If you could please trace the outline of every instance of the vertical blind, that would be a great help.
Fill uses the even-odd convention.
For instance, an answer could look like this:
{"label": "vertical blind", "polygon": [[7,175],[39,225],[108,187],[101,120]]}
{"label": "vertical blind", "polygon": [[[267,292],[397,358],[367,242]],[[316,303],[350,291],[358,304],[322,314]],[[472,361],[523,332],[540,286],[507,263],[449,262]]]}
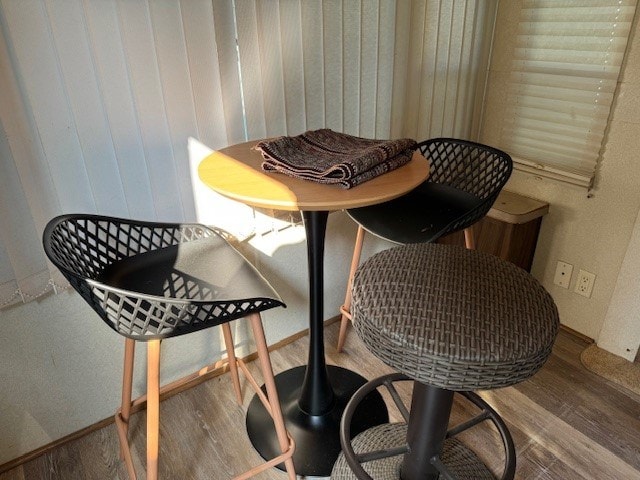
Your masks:
{"label": "vertical blind", "polygon": [[228,91],[244,101],[235,103],[236,116],[244,115],[246,132],[236,130],[230,138],[232,142],[286,134],[295,135],[307,130],[325,127],[359,136],[385,138],[389,136],[390,107],[393,82],[394,43],[396,27],[396,2],[387,0],[336,0],[280,1],[238,1],[234,3],[224,0],[215,0],[214,5],[218,49],[228,52],[234,51],[237,37],[238,58],[229,55],[227,68],[238,68],[238,76],[228,83]]}
{"label": "vertical blind", "polygon": [[402,2],[398,3],[397,42],[403,45],[402,55],[396,65],[395,77],[406,78],[406,82],[396,84],[400,94],[394,97],[392,130],[393,136],[405,136],[421,140],[441,136],[450,136],[475,140],[478,135],[486,76],[497,4],[495,0],[481,1],[425,1]]}
{"label": "vertical blind", "polygon": [[107,0],[0,0],[0,267],[0,307],[32,299],[64,283],[42,253],[40,234],[48,220],[59,213],[85,212],[161,221],[193,221],[198,219],[196,180],[187,142],[190,136],[212,149],[267,136],[290,135],[325,127],[363,137],[384,138],[410,135],[420,140],[437,134],[474,137],[496,1],[378,0],[138,0],[134,2]]}
{"label": "vertical blind", "polygon": [[515,160],[525,167],[548,171],[552,175],[560,175],[572,183],[589,186],[594,175],[602,144],[636,6],[636,0],[524,0],[516,38],[508,96],[508,107],[501,136],[501,147],[513,155]]}

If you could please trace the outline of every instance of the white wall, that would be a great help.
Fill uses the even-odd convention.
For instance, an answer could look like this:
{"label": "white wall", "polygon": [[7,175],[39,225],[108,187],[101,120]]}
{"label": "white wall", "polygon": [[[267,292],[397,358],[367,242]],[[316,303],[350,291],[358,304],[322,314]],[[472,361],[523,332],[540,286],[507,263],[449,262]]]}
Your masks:
{"label": "white wall", "polygon": [[[558,306],[562,323],[593,339],[599,340],[603,323],[640,208],[640,101],[640,36],[637,31],[638,19],[636,15],[608,133],[606,138],[604,152],[592,198],[587,198],[587,190],[515,171],[506,188],[550,203],[550,213],[544,218],[538,246],[531,271],[552,294]],[[501,118],[505,111],[504,100],[521,1],[500,2],[497,20],[485,115],[481,141],[490,144],[499,144]],[[591,299],[573,293],[575,274],[581,268],[597,275]],[[568,290],[553,285],[553,277],[558,259],[574,265],[574,277]],[[626,322],[637,334],[640,329],[640,322]],[[621,337],[627,335],[626,329],[617,329],[615,335]]]}
{"label": "white wall", "polygon": [[637,292],[640,284],[640,214],[636,220],[634,228],[615,287],[609,307],[597,342],[599,347],[632,361],[635,359],[640,345],[640,330],[638,326],[640,318],[640,297]]}

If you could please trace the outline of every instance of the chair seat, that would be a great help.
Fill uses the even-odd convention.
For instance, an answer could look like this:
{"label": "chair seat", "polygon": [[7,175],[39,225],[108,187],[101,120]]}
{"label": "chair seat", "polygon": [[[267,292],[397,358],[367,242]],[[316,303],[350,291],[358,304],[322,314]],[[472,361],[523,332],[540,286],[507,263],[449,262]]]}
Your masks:
{"label": "chair seat", "polygon": [[558,312],[551,296],[530,274],[510,263],[488,254],[448,245],[430,244],[414,244],[397,247],[378,253],[366,261],[357,272],[354,280],[352,314],[355,330],[371,352],[391,367],[420,382],[442,388],[457,391],[498,388],[515,384],[533,375],[544,363],[550,354],[559,326]]}
{"label": "chair seat", "polygon": [[264,298],[279,299],[278,294],[261,275],[243,256],[220,237],[212,236],[155,250],[124,259],[111,264],[102,271],[97,280],[109,286],[142,294],[177,300],[194,301],[221,301]]}
{"label": "chair seat", "polygon": [[446,234],[451,233],[449,226],[458,222],[462,218],[481,204],[484,200],[474,195],[448,185],[424,182],[415,189],[399,198],[377,205],[347,210],[348,214],[367,231],[392,242],[402,244],[431,242]]}
{"label": "chair seat", "polygon": [[101,316],[106,316],[115,325],[118,332],[127,336],[143,335],[147,338],[176,336],[244,317],[250,313],[284,305],[277,293],[255,268],[223,239],[216,235],[143,253],[117,261],[107,266],[94,280],[94,292],[100,297],[99,290],[104,289]]}

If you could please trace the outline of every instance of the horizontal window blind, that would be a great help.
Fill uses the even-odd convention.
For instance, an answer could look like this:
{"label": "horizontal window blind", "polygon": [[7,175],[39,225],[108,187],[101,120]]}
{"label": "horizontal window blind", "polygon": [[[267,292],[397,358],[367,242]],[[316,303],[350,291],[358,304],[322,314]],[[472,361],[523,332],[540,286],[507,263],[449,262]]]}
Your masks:
{"label": "horizontal window blind", "polygon": [[523,168],[543,171],[576,184],[589,186],[594,175],[602,144],[636,6],[636,0],[524,0],[516,39],[507,99],[507,112],[501,135],[501,147],[508,151]]}

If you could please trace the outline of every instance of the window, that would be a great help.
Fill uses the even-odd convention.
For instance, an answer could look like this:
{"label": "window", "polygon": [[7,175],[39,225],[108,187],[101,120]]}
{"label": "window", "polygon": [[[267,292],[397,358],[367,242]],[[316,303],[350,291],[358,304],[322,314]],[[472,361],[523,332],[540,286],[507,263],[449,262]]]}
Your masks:
{"label": "window", "polygon": [[499,145],[513,156],[518,168],[589,187],[593,179],[615,92],[636,5],[636,0],[523,0],[506,100],[507,106]]}
{"label": "window", "polygon": [[[46,261],[39,235],[48,219],[62,212],[82,211],[140,219],[213,223],[225,229],[227,219],[237,225],[249,207],[214,209],[195,188],[214,194],[197,182],[197,165],[186,146],[189,136],[199,140],[190,147],[199,152],[266,136],[293,135],[323,127],[365,137],[411,136],[419,140],[435,136],[475,137],[486,75],[486,66],[497,0],[424,1],[382,0],[179,1],[121,2],[114,1],[38,2],[0,1],[0,307],[33,299],[65,281]],[[250,218],[242,225],[240,234],[255,227]]]}

